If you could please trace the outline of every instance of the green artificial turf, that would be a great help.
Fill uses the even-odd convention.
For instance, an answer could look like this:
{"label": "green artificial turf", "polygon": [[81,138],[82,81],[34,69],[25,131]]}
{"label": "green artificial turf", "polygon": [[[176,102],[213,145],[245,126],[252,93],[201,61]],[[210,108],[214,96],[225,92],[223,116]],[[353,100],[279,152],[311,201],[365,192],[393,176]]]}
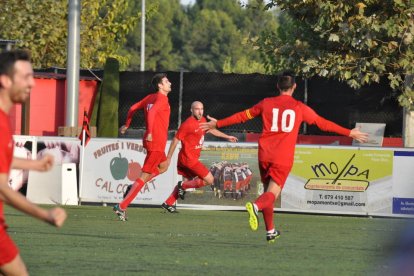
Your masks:
{"label": "green artificial turf", "polygon": [[68,211],[68,218],[63,228],[57,229],[20,213],[8,207],[5,210],[9,234],[17,244],[31,275],[283,275],[361,275],[374,274],[386,268],[382,261],[389,255],[390,237],[397,236],[405,221],[401,219],[311,215],[280,213],[276,214],[275,219],[276,228],[281,230],[282,236],[273,244],[267,244],[265,237],[265,230],[261,214],[259,230],[253,233],[247,225],[247,213],[238,211],[222,211],[180,210],[180,214],[169,214],[158,208],[128,208],[129,222],[118,222],[110,207],[92,206],[63,207]]}

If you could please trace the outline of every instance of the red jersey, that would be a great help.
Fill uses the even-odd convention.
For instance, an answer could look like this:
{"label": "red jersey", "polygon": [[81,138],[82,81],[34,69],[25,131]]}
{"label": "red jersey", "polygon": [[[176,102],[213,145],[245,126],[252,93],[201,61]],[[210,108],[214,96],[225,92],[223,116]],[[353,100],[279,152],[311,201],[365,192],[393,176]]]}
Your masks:
{"label": "red jersey", "polygon": [[[0,110],[0,173],[8,175],[10,170],[13,156],[13,148],[14,144],[11,132],[9,121],[7,114]],[[0,229],[6,227],[5,224],[3,210],[3,203],[0,199]]]}
{"label": "red jersey", "polygon": [[[129,109],[125,126],[129,128],[132,118],[133,114],[140,109],[144,109],[144,113],[146,126],[146,131],[143,138],[143,144],[145,148],[149,151],[160,151],[164,152],[168,136],[168,132],[170,113],[170,106],[168,101],[168,97],[160,92],[150,94],[140,101],[135,104]],[[152,135],[152,141],[150,142],[146,140],[147,136],[151,133]]]}
{"label": "red jersey", "polygon": [[207,121],[203,116],[199,121],[193,116],[191,116],[182,123],[179,128],[177,132],[175,137],[181,141],[181,149],[178,156],[178,163],[185,165],[190,165],[198,161],[201,153],[202,146],[204,141],[204,137],[205,131],[200,128],[199,124]]}
{"label": "red jersey", "polygon": [[259,139],[259,149],[258,156],[260,161],[273,163],[291,167],[293,164],[294,152],[300,125],[304,121],[309,124],[316,124],[321,130],[333,132],[346,136],[350,135],[350,129],[344,128],[334,123],[319,116],[315,111],[303,103],[288,95],[281,95],[279,96],[266,98],[252,107],[244,111],[240,112],[221,120],[217,120],[217,127],[222,127],[238,123],[241,123],[260,115],[263,123],[262,133]]}

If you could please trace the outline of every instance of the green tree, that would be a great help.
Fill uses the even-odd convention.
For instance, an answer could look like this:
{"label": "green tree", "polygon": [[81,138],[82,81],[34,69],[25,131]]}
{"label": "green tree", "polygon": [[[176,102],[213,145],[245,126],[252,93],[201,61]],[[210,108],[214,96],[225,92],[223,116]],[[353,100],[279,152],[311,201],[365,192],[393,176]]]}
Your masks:
{"label": "green tree", "polygon": [[264,60],[259,51],[256,51],[249,41],[249,36],[253,39],[264,29],[276,29],[277,24],[277,20],[272,11],[265,11],[263,1],[251,1],[255,3],[255,8],[246,8],[240,5],[239,1],[235,0],[225,0],[221,1],[207,0],[198,0],[187,12],[191,22],[190,31],[187,33],[188,37],[184,44],[184,66],[186,69],[199,71],[210,71],[230,73],[249,73],[256,72],[265,73]]}
{"label": "green tree", "polygon": [[[31,0],[8,0],[0,5],[0,38],[19,40],[18,47],[29,49],[32,53],[33,62],[35,67],[48,67],[53,66],[66,67],[67,37],[67,21],[68,5],[66,0],[45,0],[41,1]],[[134,27],[140,16],[138,12],[125,18],[124,14],[128,7],[128,0],[81,0],[81,58],[80,65],[84,68],[102,67],[107,57],[117,58],[124,67],[128,62],[128,57],[119,55],[119,48],[125,41],[127,33]]]}
{"label": "green tree", "polygon": [[[178,71],[182,68],[193,71],[237,72],[238,73],[265,72],[263,58],[259,51],[255,51],[247,38],[257,36],[263,28],[275,28],[277,20],[272,12],[264,11],[264,3],[259,3],[256,9],[247,9],[241,6],[237,0],[199,0],[192,6],[181,6],[179,0],[151,0],[151,7],[146,7],[146,13],[152,14],[146,21],[145,70],[163,71],[168,70]],[[120,53],[130,56],[129,70],[140,70],[141,34],[140,22],[128,36],[127,42]],[[129,0],[130,10],[141,10],[141,0]]]}
{"label": "green tree", "polygon": [[[150,5],[146,5],[145,43],[145,69],[155,71],[159,70],[163,71],[168,70],[179,70],[180,56],[174,49],[174,38],[178,24],[177,21],[182,16],[183,12],[180,6],[179,0],[153,0]],[[131,56],[131,61],[128,69],[133,70],[140,70],[141,36],[141,23],[140,21],[128,36],[127,41],[121,52]],[[135,0],[130,0],[132,6],[136,9],[141,10],[141,1]]]}
{"label": "green tree", "polygon": [[242,52],[240,46],[242,38],[239,34],[236,26],[231,19],[225,12],[213,10],[203,9],[198,13],[196,18],[192,23],[191,37],[185,45],[184,50],[187,68],[194,71],[211,72],[220,72],[227,57],[239,57]]}
{"label": "green tree", "polygon": [[267,69],[276,72],[288,68],[293,70],[302,75],[309,76],[317,75],[325,77],[330,77],[345,81],[353,88],[358,88],[362,85],[379,81],[381,76],[386,76],[392,88],[401,92],[399,99],[401,105],[414,111],[414,93],[412,89],[404,85],[404,77],[414,73],[414,46],[413,42],[414,30],[414,6],[411,0],[392,0],[388,1],[374,0],[327,1],[319,0],[290,0],[286,1],[276,0],[271,0],[267,7],[272,9],[275,5],[280,9],[282,22],[276,33],[270,30],[259,37],[255,44],[266,57]]}

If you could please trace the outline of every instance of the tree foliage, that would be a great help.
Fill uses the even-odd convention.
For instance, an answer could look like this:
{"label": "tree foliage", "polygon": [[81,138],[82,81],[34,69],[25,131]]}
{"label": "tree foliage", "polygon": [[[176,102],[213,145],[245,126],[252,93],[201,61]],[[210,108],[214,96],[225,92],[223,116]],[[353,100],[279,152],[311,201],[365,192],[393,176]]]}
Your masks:
{"label": "tree foliage", "polygon": [[[0,37],[4,39],[11,39],[20,41],[17,46],[31,50],[34,67],[48,67],[52,66],[65,67],[67,56],[67,31],[68,1],[44,0],[40,1],[32,0],[8,0],[0,6]],[[107,57],[113,57],[118,59],[122,65],[126,65],[128,61],[128,56],[119,55],[119,49],[124,43],[128,32],[133,28],[140,17],[138,11],[128,17],[123,16],[128,8],[128,0],[81,0],[81,44],[80,48],[81,54],[80,66],[84,68],[102,67]]]}
{"label": "tree foliage", "polygon": [[266,65],[269,70],[276,71],[291,69],[302,75],[309,76],[316,75],[335,78],[345,81],[353,88],[358,88],[362,85],[379,81],[382,76],[386,76],[392,88],[401,92],[399,99],[401,105],[413,109],[414,93],[410,88],[404,86],[404,76],[414,74],[414,50],[413,46],[414,26],[414,6],[411,0],[364,0],[335,1],[313,0],[272,0],[266,7],[271,8],[277,6],[280,10],[281,24],[277,32],[270,30],[261,36],[255,43],[266,57]]}
{"label": "tree foliage", "polygon": [[[146,4],[150,1],[146,1],[145,43],[145,69],[156,71],[175,70],[179,69],[180,57],[174,47],[174,40],[176,36],[176,32],[177,28],[180,24],[179,20],[182,18],[183,12],[180,6],[179,0],[152,0],[150,5]],[[140,59],[141,45],[141,20],[132,31],[128,35],[126,43],[121,52],[131,56],[130,63],[127,69],[134,70],[139,70],[141,61]],[[141,10],[141,6],[142,2],[137,0],[129,0],[132,10]]]}
{"label": "tree foliage", "polygon": [[[276,25],[276,19],[271,12],[264,11],[264,5],[255,10],[242,7],[237,0],[224,0],[220,1],[210,0],[199,0],[190,6],[181,6],[179,0],[151,0],[157,6],[153,15],[146,23],[146,33],[145,66],[146,70],[170,70],[177,71],[181,69],[202,72],[227,72],[248,73],[252,72],[253,68],[263,73],[265,72],[263,59],[258,51],[253,49],[246,39],[249,35],[257,35],[263,27],[273,29]],[[140,24],[128,35],[127,42],[122,52],[131,55],[131,63],[128,69],[137,70],[140,66],[140,38],[141,29]],[[141,6],[141,0],[129,0],[131,6]]]}
{"label": "tree foliage", "polygon": [[265,73],[264,61],[260,53],[254,49],[247,41],[248,36],[256,36],[266,29],[275,29],[277,25],[277,20],[271,11],[264,11],[264,5],[259,1],[254,1],[258,3],[255,9],[248,9],[240,5],[239,1],[231,0],[216,1],[212,0],[197,0],[195,4],[187,11],[191,22],[190,31],[184,47],[185,68],[195,71],[209,71],[231,73],[251,73],[253,68],[260,73]]}

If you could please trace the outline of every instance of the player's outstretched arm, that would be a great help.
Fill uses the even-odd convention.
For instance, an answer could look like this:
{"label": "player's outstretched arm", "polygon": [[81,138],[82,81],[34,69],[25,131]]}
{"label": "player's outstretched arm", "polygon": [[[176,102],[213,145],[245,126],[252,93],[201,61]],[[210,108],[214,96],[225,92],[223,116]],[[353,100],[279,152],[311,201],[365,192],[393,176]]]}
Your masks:
{"label": "player's outstretched arm", "polygon": [[48,210],[42,208],[32,203],[28,200],[21,194],[13,190],[8,186],[7,181],[8,175],[3,173],[4,174],[0,174],[0,199],[4,201],[7,204],[17,209],[18,210],[57,227],[61,227],[63,224],[67,216],[65,211],[61,208],[55,208]]}
{"label": "player's outstretched arm", "polygon": [[212,129],[216,129],[217,127],[217,119],[214,118],[208,115],[207,114],[207,119],[211,120],[208,122],[200,123],[200,128],[205,131],[211,130]]}
{"label": "player's outstretched arm", "polygon": [[207,131],[217,137],[225,139],[231,142],[236,142],[238,141],[237,137],[228,135],[222,132],[217,129],[212,129],[209,131]]}
{"label": "player's outstretched arm", "polygon": [[13,157],[12,165],[10,166],[14,169],[33,170],[44,172],[49,170],[53,167],[54,160],[53,156],[48,154],[45,154],[41,159],[37,160],[30,160],[17,157]]}
{"label": "player's outstretched arm", "polygon": [[361,143],[364,143],[368,141],[368,133],[362,132],[360,131],[360,127],[359,127],[352,129],[349,136]]}

